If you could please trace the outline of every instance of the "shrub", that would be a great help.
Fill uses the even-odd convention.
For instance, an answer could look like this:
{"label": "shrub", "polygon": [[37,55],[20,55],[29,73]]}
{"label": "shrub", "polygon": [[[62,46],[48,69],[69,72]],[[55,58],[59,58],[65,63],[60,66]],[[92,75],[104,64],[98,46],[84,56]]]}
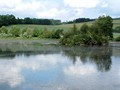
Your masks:
{"label": "shrub", "polygon": [[3,33],[7,34],[8,33],[8,29],[4,26],[3,25],[0,29],[0,33]]}
{"label": "shrub", "polygon": [[112,30],[114,31],[112,32],[119,33],[120,33],[120,26],[118,26]]}
{"label": "shrub", "polygon": [[71,31],[69,31],[63,35],[64,36],[60,39],[60,43],[63,45],[83,45],[81,44],[88,45],[104,45],[109,43],[107,42],[111,39],[112,39],[113,36],[112,31],[112,21],[111,17],[107,16],[101,16],[103,17],[99,17],[95,22],[94,24],[93,22],[93,25],[89,27],[88,25],[84,24],[83,24],[78,32],[77,28],[75,24],[73,24],[73,27]]}
{"label": "shrub", "polygon": [[23,33],[23,37],[30,38],[34,37],[33,36],[33,30],[31,28],[27,28],[26,30],[27,31]]}
{"label": "shrub", "polygon": [[52,35],[51,38],[58,39],[60,38],[63,33],[63,29],[57,29],[59,30],[55,30],[51,31]]}
{"label": "shrub", "polygon": [[52,32],[48,30],[47,29],[46,27],[43,31],[42,35],[40,36],[43,38],[51,38],[52,36]]}
{"label": "shrub", "polygon": [[88,32],[89,28],[90,27],[86,24],[83,24],[80,29],[80,33],[82,34],[86,34]]}
{"label": "shrub", "polygon": [[13,37],[19,37],[20,35],[20,28],[16,26],[12,26],[10,32],[8,33],[12,34]]}
{"label": "shrub", "polygon": [[116,39],[115,37],[115,41],[120,41],[120,37],[119,35]]}
{"label": "shrub", "polygon": [[33,37],[39,37],[39,36],[41,33],[41,31],[37,28],[36,27],[33,31]]}
{"label": "shrub", "polygon": [[27,30],[27,28],[23,28],[20,32],[20,37],[24,37],[24,34]]}

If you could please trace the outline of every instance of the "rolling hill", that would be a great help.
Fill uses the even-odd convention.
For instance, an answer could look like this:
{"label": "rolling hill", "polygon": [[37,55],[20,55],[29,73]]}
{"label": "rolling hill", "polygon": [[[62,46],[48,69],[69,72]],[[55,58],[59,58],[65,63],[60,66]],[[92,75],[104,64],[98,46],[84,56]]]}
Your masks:
{"label": "rolling hill", "polygon": [[[68,30],[73,27],[73,24],[69,24],[55,25],[34,25],[26,24],[28,25],[23,24],[19,25],[12,25],[7,27],[10,28],[12,26],[16,26],[22,28],[20,29],[26,28],[27,28],[27,27],[32,29],[37,28],[43,30],[44,29],[51,30],[55,30],[59,29]],[[120,19],[118,20],[113,20],[113,25],[114,23],[113,28],[114,28],[118,26],[120,26]],[[77,27],[79,28],[85,23],[76,23]],[[86,24],[91,25],[93,25],[91,24],[95,21],[90,21],[92,22],[85,22]]]}

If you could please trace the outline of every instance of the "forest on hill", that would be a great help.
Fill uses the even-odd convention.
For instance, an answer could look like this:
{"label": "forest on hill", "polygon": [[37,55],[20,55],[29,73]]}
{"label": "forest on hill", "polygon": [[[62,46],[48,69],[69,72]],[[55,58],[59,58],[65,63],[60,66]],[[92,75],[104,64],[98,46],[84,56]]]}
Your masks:
{"label": "forest on hill", "polygon": [[8,14],[6,15],[0,15],[0,27],[5,26],[17,24],[30,24],[43,25],[57,25],[61,24],[61,20],[47,19],[41,19],[35,18],[25,17],[24,19],[18,18],[17,19],[14,15],[10,15]]}

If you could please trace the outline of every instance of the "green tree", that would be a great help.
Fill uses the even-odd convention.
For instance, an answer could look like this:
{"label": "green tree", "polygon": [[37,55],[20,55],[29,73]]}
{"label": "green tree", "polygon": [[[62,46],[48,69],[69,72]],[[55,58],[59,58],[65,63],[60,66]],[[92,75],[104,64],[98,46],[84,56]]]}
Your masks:
{"label": "green tree", "polygon": [[24,19],[24,23],[27,24],[32,24],[32,19],[28,17],[27,17],[25,18]]}
{"label": "green tree", "polygon": [[82,25],[79,31],[77,30],[75,25],[74,23],[72,31],[70,31],[64,34],[62,38],[60,39],[60,43],[64,45],[83,45],[81,44],[88,45],[104,45],[108,44],[108,41],[113,38],[112,29],[113,24],[112,23],[112,18],[109,16],[103,16],[99,17],[90,27],[88,25],[84,24]]}
{"label": "green tree", "polygon": [[109,16],[103,16],[105,15],[101,16],[95,21],[95,25],[96,25],[99,31],[99,33],[100,33],[106,37],[108,37],[110,39],[114,38],[113,37],[112,26],[113,28],[113,22],[111,21],[113,21],[111,17]]}

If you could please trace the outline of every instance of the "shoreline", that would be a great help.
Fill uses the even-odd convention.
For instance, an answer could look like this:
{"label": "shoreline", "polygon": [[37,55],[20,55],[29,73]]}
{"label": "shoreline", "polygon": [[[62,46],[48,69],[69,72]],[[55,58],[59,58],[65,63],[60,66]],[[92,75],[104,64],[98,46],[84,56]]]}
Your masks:
{"label": "shoreline", "polygon": [[[0,38],[0,45],[3,44],[29,44],[27,45],[31,44],[35,45],[33,44],[47,45],[61,45],[59,43],[59,39],[52,39],[38,38]],[[110,41],[108,45],[109,46],[120,46],[120,42],[112,41]]]}

